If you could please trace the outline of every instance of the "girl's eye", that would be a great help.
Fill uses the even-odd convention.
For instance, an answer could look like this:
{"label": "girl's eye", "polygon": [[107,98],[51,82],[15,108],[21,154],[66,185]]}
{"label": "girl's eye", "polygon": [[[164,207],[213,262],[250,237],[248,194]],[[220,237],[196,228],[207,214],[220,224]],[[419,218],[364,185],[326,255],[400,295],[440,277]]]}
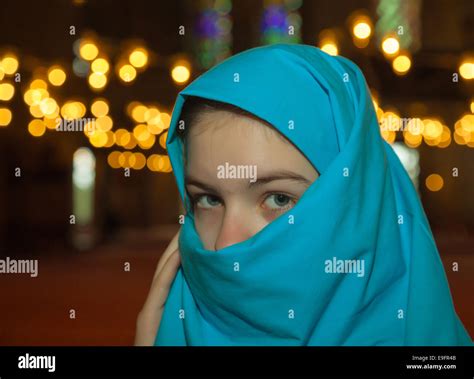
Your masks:
{"label": "girl's eye", "polygon": [[288,209],[294,205],[295,201],[290,196],[283,194],[272,194],[266,198],[264,203],[265,207],[271,210],[284,210]]}
{"label": "girl's eye", "polygon": [[196,206],[200,207],[201,208],[212,208],[220,205],[221,203],[218,197],[210,195],[199,195],[195,201]]}

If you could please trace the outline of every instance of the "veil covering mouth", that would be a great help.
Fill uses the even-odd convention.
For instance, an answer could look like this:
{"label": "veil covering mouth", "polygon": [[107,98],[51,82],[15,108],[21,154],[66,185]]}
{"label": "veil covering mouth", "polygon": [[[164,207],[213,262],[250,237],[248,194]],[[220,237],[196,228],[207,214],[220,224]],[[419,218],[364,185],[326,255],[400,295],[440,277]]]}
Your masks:
{"label": "veil covering mouth", "polygon": [[[179,240],[181,265],[170,289],[155,342],[159,346],[210,345],[327,345],[471,345],[472,341],[455,312],[446,276],[426,217],[415,189],[394,151],[382,138],[368,87],[361,71],[352,61],[339,56],[331,56],[310,45],[277,44],[251,49],[233,56],[204,73],[179,93],[174,107],[167,139],[167,148],[182,202],[187,203],[182,139],[177,130],[182,108],[188,97],[196,96],[235,105],[268,122],[292,143],[317,169],[321,175],[305,192],[295,206],[248,239],[217,251],[205,250],[196,230],[192,211],[186,213]],[[364,274],[327,272],[328,261],[363,263]]]}

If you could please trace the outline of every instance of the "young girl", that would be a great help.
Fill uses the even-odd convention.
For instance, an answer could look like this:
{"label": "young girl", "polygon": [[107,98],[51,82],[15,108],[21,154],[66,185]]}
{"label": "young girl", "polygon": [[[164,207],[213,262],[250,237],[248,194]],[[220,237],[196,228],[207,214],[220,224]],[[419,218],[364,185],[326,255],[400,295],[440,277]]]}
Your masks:
{"label": "young girl", "polygon": [[167,146],[180,195],[186,208],[184,223],[159,262],[148,298],[137,320],[136,345],[459,345],[473,343],[455,312],[444,270],[425,215],[416,192],[394,151],[381,137],[370,94],[363,75],[354,63],[342,57],[328,55],[312,46],[278,44],[252,49],[236,55],[204,73],[178,95],[169,130]]}

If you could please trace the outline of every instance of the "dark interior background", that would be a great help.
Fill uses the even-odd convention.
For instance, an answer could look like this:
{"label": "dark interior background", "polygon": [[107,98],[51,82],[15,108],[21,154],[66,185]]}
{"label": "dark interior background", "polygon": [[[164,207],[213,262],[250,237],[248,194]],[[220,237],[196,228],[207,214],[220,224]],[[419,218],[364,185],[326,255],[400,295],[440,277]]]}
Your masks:
{"label": "dark interior background", "polygon": [[[159,104],[160,110],[171,112],[177,93],[184,87],[172,81],[169,71],[175,59],[184,58],[191,64],[191,81],[207,68],[199,61],[200,24],[204,10],[215,5],[214,1],[169,1],[55,0],[49,1],[3,0],[0,4],[0,56],[10,50],[18,56],[21,81],[16,83],[11,76],[0,81],[14,83],[16,93],[10,101],[0,101],[0,107],[8,107],[14,115],[9,125],[0,128],[0,256],[21,259],[39,259],[39,276],[0,274],[0,345],[130,345],[133,341],[136,316],[144,301],[160,255],[177,229],[180,206],[172,172],[153,172],[146,168],[131,171],[130,177],[107,163],[108,154],[119,147],[93,148],[83,133],[58,133],[50,130],[36,139],[27,130],[32,118],[22,96],[38,68],[59,64],[66,68],[66,84],[50,90],[59,103],[72,98],[81,100],[88,107],[93,98],[102,97],[108,100],[115,127],[131,130],[134,125],[124,110],[131,101]],[[423,117],[439,117],[453,132],[455,122],[469,110],[474,94],[473,80],[452,81],[453,73],[457,73],[461,59],[474,52],[474,2],[467,0],[394,1],[385,15],[388,25],[409,21],[416,38],[412,48],[412,68],[406,76],[395,75],[388,61],[379,50],[376,36],[364,50],[354,46],[347,23],[349,14],[363,8],[375,23],[382,17],[378,11],[383,1],[356,0],[303,0],[298,9],[301,20],[301,43],[318,46],[318,34],[329,27],[338,35],[339,53],[355,61],[362,69],[382,108],[393,108],[408,118],[415,113]],[[419,146],[419,191],[443,260],[458,313],[472,336],[474,332],[474,254],[474,148],[453,142],[446,148],[431,147],[423,143]],[[74,151],[85,146],[92,150],[96,159],[94,219],[86,228],[71,224],[69,218],[72,213],[72,172]],[[234,0],[229,15],[232,22],[229,47],[231,55],[262,44],[262,17],[270,2],[259,0]],[[111,63],[109,82],[104,90],[96,93],[87,85],[87,78],[78,77],[71,70],[74,41],[93,32]],[[116,57],[133,41],[140,41],[150,51],[150,65],[129,85],[124,85],[117,77],[114,66]],[[425,178],[435,172],[444,177],[444,187],[435,193],[426,189]],[[73,238],[79,234],[91,236],[92,247],[79,249]],[[167,154],[157,141],[150,150],[132,149],[143,154]],[[184,37],[177,32],[180,24],[187,28]],[[418,3],[418,12],[409,9],[412,3]],[[459,263],[459,271],[452,271],[453,262]],[[70,309],[75,309],[76,318],[70,319]],[[458,168],[459,176],[453,177],[452,168]],[[22,173],[21,178],[14,175],[19,166]],[[75,26],[75,35],[70,35],[70,26]],[[131,271],[123,270],[128,261]]]}

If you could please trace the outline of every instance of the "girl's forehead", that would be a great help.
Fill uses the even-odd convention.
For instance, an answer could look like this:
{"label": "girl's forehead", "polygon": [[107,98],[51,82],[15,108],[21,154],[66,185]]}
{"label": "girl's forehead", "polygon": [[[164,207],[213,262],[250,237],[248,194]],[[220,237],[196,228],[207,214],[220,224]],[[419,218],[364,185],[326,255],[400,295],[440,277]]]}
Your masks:
{"label": "girl's forehead", "polygon": [[253,138],[266,137],[271,143],[272,139],[288,142],[284,136],[279,133],[276,129],[267,123],[256,118],[238,114],[224,110],[217,110],[209,112],[203,112],[190,128],[188,135],[189,140],[197,136],[202,136],[203,139],[208,139],[213,135],[217,134],[222,137],[237,138]]}
{"label": "girl's forehead", "polygon": [[186,170],[187,174],[199,175],[210,180],[216,177],[216,168],[222,165],[242,165],[255,166],[259,173],[272,171],[276,169],[291,170],[302,170],[310,175],[314,175],[312,165],[300,151],[276,132],[264,125],[259,125],[252,121],[252,123],[232,124],[220,128],[207,127],[204,131],[193,136],[189,135],[189,140],[187,141]]}
{"label": "girl's forehead", "polygon": [[216,176],[216,167],[224,164],[245,165],[257,166],[259,173],[279,169],[290,170],[294,169],[312,177],[316,172],[313,166],[301,152],[288,140],[270,125],[257,119],[243,115],[231,114],[223,114],[223,112],[210,112],[198,121],[194,123],[186,138],[186,174],[192,173],[206,176],[209,179]]}

